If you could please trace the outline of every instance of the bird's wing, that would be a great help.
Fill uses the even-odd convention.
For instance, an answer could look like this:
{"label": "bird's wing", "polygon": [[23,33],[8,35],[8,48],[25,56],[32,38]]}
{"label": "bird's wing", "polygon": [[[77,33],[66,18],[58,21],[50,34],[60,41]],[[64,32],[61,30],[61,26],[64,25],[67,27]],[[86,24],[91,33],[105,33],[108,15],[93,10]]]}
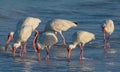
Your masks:
{"label": "bird's wing", "polygon": [[22,25],[23,27],[26,26],[31,26],[33,29],[34,31],[37,26],[38,28],[38,26],[41,21],[40,19],[31,17],[27,17]]}
{"label": "bird's wing", "polygon": [[111,34],[114,30],[114,25],[113,21],[107,21],[106,24],[106,28],[105,29],[107,33],[111,35]]}
{"label": "bird's wing", "polygon": [[79,33],[78,31],[78,38],[79,42],[83,43],[84,44],[90,41],[95,38],[93,33],[88,32],[84,31],[80,31]]}
{"label": "bird's wing", "polygon": [[19,39],[21,41],[27,41],[27,40],[31,35],[32,34],[32,30],[31,26],[25,26],[27,27],[23,27],[20,32]]}
{"label": "bird's wing", "polygon": [[44,34],[40,35],[39,40],[40,44],[41,44],[45,46],[51,46],[58,42],[58,40],[54,33],[42,33]]}
{"label": "bird's wing", "polygon": [[52,29],[58,32],[63,31],[65,31],[69,29],[70,28],[78,26],[73,22],[68,20],[60,19],[55,19],[51,24]]}

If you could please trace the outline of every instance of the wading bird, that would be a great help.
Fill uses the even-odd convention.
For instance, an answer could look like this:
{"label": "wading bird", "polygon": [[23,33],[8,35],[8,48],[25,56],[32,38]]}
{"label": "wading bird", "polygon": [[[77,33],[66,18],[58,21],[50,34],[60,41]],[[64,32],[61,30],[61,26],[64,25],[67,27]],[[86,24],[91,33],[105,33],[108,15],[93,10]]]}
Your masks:
{"label": "wading bird", "polygon": [[93,39],[95,39],[95,35],[92,33],[85,31],[79,31],[75,32],[72,36],[73,42],[73,44],[70,44],[68,48],[68,52],[67,57],[68,57],[68,61],[70,61],[71,50],[74,49],[78,44],[80,47],[80,60],[84,59],[83,56],[83,49],[84,45]]}
{"label": "wading bird", "polygon": [[48,31],[54,31],[56,35],[58,31],[59,34],[60,32],[60,36],[61,36],[63,41],[63,45],[66,45],[66,42],[64,37],[62,33],[62,31],[66,31],[71,28],[76,27],[78,26],[76,24],[78,23],[67,20],[61,19],[56,19],[46,25],[45,28],[45,32]]}
{"label": "wading bird", "polygon": [[[21,46],[21,42],[24,42],[24,47],[23,52],[26,52],[26,42],[27,40],[31,35],[34,30],[35,32],[38,30],[35,30],[37,26],[38,26],[41,21],[40,19],[31,17],[27,17],[23,23],[20,25],[19,23],[19,28],[18,26],[14,34],[14,36],[12,33],[13,40],[14,38],[15,43],[13,47],[14,56],[15,56],[15,52],[17,47]],[[6,48],[5,48],[7,51],[7,46],[8,46],[12,38],[10,36],[12,35],[8,35],[8,38],[6,42]],[[36,50],[33,42],[32,44],[35,52],[35,50]]]}
{"label": "wading bird", "polygon": [[[104,37],[103,36],[104,40],[104,48],[108,48],[108,45],[107,45],[110,41],[110,35],[113,33],[114,29],[114,25],[113,21],[109,19],[110,20],[106,20],[106,24],[105,22],[102,26],[103,35]],[[106,41],[106,34],[108,34],[108,39]]]}
{"label": "wading bird", "polygon": [[[45,47],[46,49],[46,55],[45,59],[48,60],[49,58],[49,51],[50,47],[57,43],[58,41],[58,39],[54,33],[50,32],[44,32],[46,33],[42,33],[38,38],[38,41],[36,45],[37,47],[36,46],[37,50],[38,55],[37,53],[39,62],[41,60],[40,57],[40,50],[44,49]],[[36,34],[35,38],[37,38],[38,34]],[[35,32],[38,33],[40,32]]]}

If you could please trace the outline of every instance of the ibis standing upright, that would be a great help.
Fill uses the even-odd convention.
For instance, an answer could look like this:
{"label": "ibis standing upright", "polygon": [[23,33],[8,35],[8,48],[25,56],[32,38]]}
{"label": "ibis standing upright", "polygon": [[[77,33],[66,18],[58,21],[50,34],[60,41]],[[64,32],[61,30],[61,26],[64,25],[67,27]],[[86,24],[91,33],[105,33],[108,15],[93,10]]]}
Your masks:
{"label": "ibis standing upright", "polygon": [[[21,42],[24,42],[24,50],[23,50],[25,53],[26,49],[26,42],[31,35],[33,31],[38,31],[36,30],[35,30],[37,26],[38,26],[41,21],[39,18],[27,17],[23,23],[20,27],[21,28],[16,29],[17,31],[16,30],[13,36],[13,37],[15,41],[13,48],[14,55],[15,57],[16,47],[17,49],[20,45],[21,47]],[[7,45],[8,45],[10,41],[10,40],[13,38],[9,37],[10,36],[9,34],[6,44]],[[6,49],[7,51],[7,48]],[[34,48],[34,50],[35,50],[35,49]]]}
{"label": "ibis standing upright", "polygon": [[[36,46],[38,54],[38,60],[40,60],[40,50],[44,49],[45,47],[46,49],[46,57],[45,57],[47,61],[49,58],[49,48],[58,42],[58,38],[56,36],[53,32],[44,32],[46,33],[42,33],[38,38],[38,42],[36,42],[37,44],[36,43],[37,48]],[[35,34],[37,35],[35,36],[36,38],[39,34]],[[35,32],[38,33],[40,32]],[[36,40],[37,38],[34,39]]]}
{"label": "ibis standing upright", "polygon": [[56,34],[57,32],[60,33],[61,36],[63,41],[63,45],[66,45],[66,42],[64,37],[62,33],[62,31],[66,31],[71,28],[76,27],[78,26],[76,24],[78,23],[75,22],[63,19],[56,19],[54,20],[50,23],[47,24],[45,28],[45,31],[54,31]]}
{"label": "ibis standing upright", "polygon": [[[107,22],[102,25],[102,29],[104,37],[103,36],[104,40],[104,48],[108,48],[108,45],[107,45],[110,41],[110,35],[113,33],[114,29],[114,22],[110,19],[105,21]],[[108,39],[106,41],[106,34],[108,34]]]}
{"label": "ibis standing upright", "polygon": [[68,48],[68,52],[67,57],[68,57],[68,61],[70,61],[71,50],[74,49],[78,44],[80,47],[80,60],[84,59],[83,56],[83,49],[84,45],[93,39],[95,39],[95,35],[92,33],[85,31],[79,31],[75,32],[72,36],[73,42],[73,44],[70,44]]}

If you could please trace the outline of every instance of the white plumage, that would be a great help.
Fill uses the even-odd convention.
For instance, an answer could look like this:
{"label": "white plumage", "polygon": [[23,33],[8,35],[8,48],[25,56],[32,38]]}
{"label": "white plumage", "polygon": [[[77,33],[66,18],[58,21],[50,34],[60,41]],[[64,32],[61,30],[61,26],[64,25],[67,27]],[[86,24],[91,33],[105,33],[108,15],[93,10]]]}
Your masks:
{"label": "white plumage", "polygon": [[92,33],[85,31],[79,31],[75,32],[72,36],[73,42],[73,44],[70,44],[68,50],[68,59],[70,59],[71,50],[74,49],[78,44],[80,47],[80,59],[83,59],[83,46],[87,43],[93,39],[95,39],[95,35]]}
{"label": "white plumage", "polygon": [[[19,36],[16,43],[15,42],[13,47],[14,55],[15,57],[15,52],[18,47],[21,46],[21,42],[24,42],[24,46],[23,50],[24,52],[23,53],[27,52],[26,51],[26,43],[29,37],[31,36],[32,32],[32,27],[30,26],[26,26],[22,27],[22,29],[20,31]],[[21,51],[22,51],[22,50],[21,49]]]}
{"label": "white plumage", "polygon": [[[18,38],[20,40],[20,37],[23,37],[24,36],[24,39],[28,39],[29,35],[31,35],[32,31],[34,31],[38,26],[41,23],[41,20],[39,18],[34,18],[34,17],[27,17],[21,25],[21,26],[17,27],[17,29],[16,29],[13,37],[16,43],[18,41]],[[27,31],[29,31],[27,32]],[[23,38],[22,38],[23,39]]]}
{"label": "white plumage", "polygon": [[47,32],[43,33],[43,34],[39,36],[38,42],[41,46],[42,49],[48,46],[51,46],[58,42],[58,40],[55,34],[50,32]]}
{"label": "white plumage", "polygon": [[27,26],[23,27],[20,31],[18,41],[23,42],[27,41],[30,36],[31,36],[32,32],[32,27],[30,26]]}
{"label": "white plumage", "polygon": [[14,43],[13,47],[19,48],[17,47],[21,46],[21,42],[19,41],[15,43]]}
{"label": "white plumage", "polygon": [[31,26],[33,30],[34,31],[38,26],[40,22],[41,24],[41,20],[37,18],[29,17],[27,17],[22,25],[23,27],[26,26]]}
{"label": "white plumage", "polygon": [[[110,41],[110,35],[113,33],[114,29],[114,22],[110,19],[105,21],[107,22],[103,24],[102,27],[103,32],[104,36],[104,48],[108,48],[107,43],[111,42]],[[106,32],[108,35],[108,39],[106,41]]]}
{"label": "white plumage", "polygon": [[[35,32],[36,27],[38,26],[41,21],[40,19],[31,17],[27,17],[23,23],[18,25],[22,25],[18,27],[17,28],[15,32],[13,37],[16,43],[15,43],[13,47],[14,52],[14,56],[15,54],[16,48],[20,46],[21,46],[21,42],[24,42],[24,50],[22,51],[26,52],[26,43],[28,39],[31,35],[34,30]],[[9,39],[8,38],[8,40],[9,40]]]}
{"label": "white plumage", "polygon": [[45,31],[50,31],[59,32],[63,40],[63,44],[66,45],[65,39],[62,33],[62,31],[66,31],[71,28],[73,27],[77,27],[77,24],[76,26],[75,22],[67,20],[61,19],[56,19],[54,20],[50,23],[47,24],[45,28]]}
{"label": "white plumage", "polygon": [[78,44],[82,44],[83,47],[85,43],[87,43],[93,39],[95,39],[95,35],[92,33],[85,31],[77,31],[79,32],[75,32],[72,37],[73,38],[73,42]]}
{"label": "white plumage", "polygon": [[38,59],[40,59],[40,50],[46,48],[46,54],[47,52],[46,59],[50,58],[49,57],[48,53],[49,55],[49,48],[58,42],[58,40],[55,34],[51,32],[46,32],[44,33],[39,36],[37,45],[38,49],[37,47],[38,53]]}
{"label": "white plumage", "polygon": [[106,23],[104,24],[105,28],[105,32],[109,34],[110,35],[113,33],[114,29],[114,24],[112,20],[106,20]]}

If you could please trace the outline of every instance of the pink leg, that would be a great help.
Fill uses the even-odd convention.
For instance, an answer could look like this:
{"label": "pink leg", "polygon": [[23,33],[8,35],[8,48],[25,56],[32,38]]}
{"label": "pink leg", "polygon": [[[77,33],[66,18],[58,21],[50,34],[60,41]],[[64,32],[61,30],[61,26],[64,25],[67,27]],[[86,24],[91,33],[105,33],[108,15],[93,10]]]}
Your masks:
{"label": "pink leg", "polygon": [[110,36],[109,34],[107,43],[110,43]]}
{"label": "pink leg", "polygon": [[49,58],[49,46],[47,46],[46,51],[46,59],[48,62]]}
{"label": "pink leg", "polygon": [[40,50],[41,46],[39,44],[36,49],[37,49],[37,54],[39,63],[41,61],[41,57]]}
{"label": "pink leg", "polygon": [[26,52],[26,42],[24,42],[23,50],[22,55],[23,58],[24,56],[24,55]]}
{"label": "pink leg", "polygon": [[105,38],[104,43],[104,48],[108,48],[107,43]]}
{"label": "pink leg", "polygon": [[110,34],[108,37],[107,44],[107,48],[110,48]]}
{"label": "pink leg", "polygon": [[40,52],[40,48],[37,48],[37,51],[38,61],[42,60],[40,59],[41,57]]}
{"label": "pink leg", "polygon": [[83,46],[80,46],[80,60],[84,59],[83,58]]}
{"label": "pink leg", "polygon": [[104,49],[108,48],[106,40],[106,34],[104,32]]}
{"label": "pink leg", "polygon": [[26,53],[26,44],[28,43],[24,42],[24,48],[23,52]]}
{"label": "pink leg", "polygon": [[22,44],[20,47],[20,56],[22,56]]}
{"label": "pink leg", "polygon": [[32,45],[34,49],[34,52],[38,51],[36,49],[35,42],[32,42]]}
{"label": "pink leg", "polygon": [[64,45],[66,45],[66,42],[64,37],[62,33],[63,32],[60,32],[61,38],[62,36],[63,44]]}

